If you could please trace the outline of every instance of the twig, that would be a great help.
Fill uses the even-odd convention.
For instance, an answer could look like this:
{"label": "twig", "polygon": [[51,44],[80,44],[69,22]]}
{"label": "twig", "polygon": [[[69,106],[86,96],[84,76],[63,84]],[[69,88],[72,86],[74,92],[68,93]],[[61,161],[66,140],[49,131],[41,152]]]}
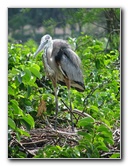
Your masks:
{"label": "twig", "polygon": [[[73,113],[76,113],[80,115],[77,119],[76,124],[78,121],[80,116],[85,117],[86,116],[92,118],[95,122],[95,119],[91,116],[83,111],[81,113],[81,111],[77,109],[73,109],[73,111],[72,109]],[[69,111],[70,109],[65,103],[62,99],[61,100],[63,103],[68,109]],[[72,115],[76,118],[74,115],[74,114]]]}
{"label": "twig", "polygon": [[45,120],[46,123],[50,128],[49,132],[54,131],[56,133],[70,135],[77,135],[77,133],[71,132],[71,133],[57,130],[55,130],[49,122],[47,118],[47,116]]}
{"label": "twig", "polygon": [[35,155],[35,153],[32,153],[24,147],[22,143],[21,143],[16,139],[14,138],[16,137],[12,137],[15,142],[18,143],[21,148],[23,148],[24,151],[28,153],[31,157],[34,157]]}
{"label": "twig", "polygon": [[49,87],[44,84],[42,80],[39,80],[41,85],[43,86],[41,87],[45,87],[47,90],[51,90],[53,89]]}
{"label": "twig", "polygon": [[112,149],[112,151],[101,154],[102,157],[114,154],[115,152],[120,153],[120,150],[115,150],[113,151]]}
{"label": "twig", "polygon": [[77,135],[77,133],[75,132],[67,132],[56,130],[52,129],[54,130],[51,130],[59,134],[72,135]]}
{"label": "twig", "polygon": [[92,118],[95,122],[95,119],[90,115],[84,112],[79,111],[81,110],[75,109],[72,111],[84,117],[86,116]]}
{"label": "twig", "polygon": [[109,34],[108,40],[106,45],[106,49],[105,47],[104,52],[108,51],[107,50],[108,45],[110,40],[111,34],[115,32],[120,31],[119,29],[116,29],[112,30]]}
{"label": "twig", "polygon": [[106,30],[108,30],[108,28],[102,26],[93,22],[91,22],[91,24],[96,25],[98,27],[100,27]]}
{"label": "twig", "polygon": [[45,117],[45,120],[43,116],[43,118],[46,124],[53,130],[54,130],[54,129],[50,123],[47,117]]}
{"label": "twig", "polygon": [[30,146],[36,144],[44,143],[47,142],[47,139],[45,139],[41,140],[32,142],[22,143],[22,146]]}
{"label": "twig", "polygon": [[[72,112],[72,111],[66,104],[62,99],[60,99],[70,112]],[[75,118],[74,114],[72,114],[74,117]]]}

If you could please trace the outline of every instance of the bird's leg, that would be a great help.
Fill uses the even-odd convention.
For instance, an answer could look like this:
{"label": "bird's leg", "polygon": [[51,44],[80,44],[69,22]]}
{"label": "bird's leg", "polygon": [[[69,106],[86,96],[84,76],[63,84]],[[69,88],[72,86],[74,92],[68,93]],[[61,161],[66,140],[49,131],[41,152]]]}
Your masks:
{"label": "bird's leg", "polygon": [[54,129],[56,130],[57,125],[57,121],[58,109],[58,101],[57,88],[57,80],[56,75],[53,79],[53,77],[51,78],[53,85],[55,97],[55,109],[56,113],[55,111],[55,116]]}
{"label": "bird's leg", "polygon": [[71,96],[70,92],[71,94],[70,90],[70,86],[68,89],[68,97],[70,104],[70,117],[71,121],[72,131],[74,131],[73,116],[72,115],[72,105],[71,100]]}
{"label": "bird's leg", "polygon": [[71,87],[70,84],[71,84],[69,79],[65,78],[65,82],[67,86],[68,90],[68,100],[70,103],[70,111],[69,109],[70,113],[70,117],[71,121],[72,131],[74,131],[74,126],[73,122],[72,109],[71,99],[70,88]]}
{"label": "bird's leg", "polygon": [[55,109],[56,113],[55,114],[55,119],[54,128],[56,131],[57,122],[58,108],[58,98],[57,91],[57,87],[54,87],[55,99]]}

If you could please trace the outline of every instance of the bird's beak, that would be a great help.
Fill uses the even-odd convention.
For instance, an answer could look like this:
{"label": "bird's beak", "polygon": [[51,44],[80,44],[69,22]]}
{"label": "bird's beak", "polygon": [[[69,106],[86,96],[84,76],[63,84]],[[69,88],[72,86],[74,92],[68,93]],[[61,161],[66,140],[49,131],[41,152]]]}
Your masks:
{"label": "bird's beak", "polygon": [[35,58],[37,54],[43,50],[45,43],[43,41],[39,46],[37,50],[34,54],[34,58]]}

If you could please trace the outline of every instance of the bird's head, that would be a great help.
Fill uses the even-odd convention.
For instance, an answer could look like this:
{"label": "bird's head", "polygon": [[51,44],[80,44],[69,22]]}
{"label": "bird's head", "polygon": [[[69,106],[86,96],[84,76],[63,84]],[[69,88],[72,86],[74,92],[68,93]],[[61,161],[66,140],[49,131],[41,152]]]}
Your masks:
{"label": "bird's head", "polygon": [[41,40],[40,44],[37,50],[34,54],[34,57],[40,52],[45,49],[49,47],[50,47],[53,42],[52,41],[52,37],[48,34],[44,35],[41,39]]}

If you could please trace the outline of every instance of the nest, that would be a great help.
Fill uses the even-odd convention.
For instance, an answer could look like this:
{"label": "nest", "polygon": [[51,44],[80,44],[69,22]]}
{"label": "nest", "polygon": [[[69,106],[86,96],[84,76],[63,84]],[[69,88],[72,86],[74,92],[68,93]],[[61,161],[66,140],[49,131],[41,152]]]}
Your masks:
{"label": "nest", "polygon": [[[82,136],[80,135],[78,135],[77,130],[73,132],[72,132],[70,124],[66,127],[61,125],[58,125],[57,130],[53,130],[55,129],[51,126],[54,126],[54,121],[53,119],[49,119],[49,121],[46,117],[42,119],[44,120],[38,120],[38,123],[41,123],[43,127],[39,127],[31,130],[29,131],[30,137],[28,137],[22,136],[20,141],[17,141],[15,132],[12,132],[11,135],[12,140],[10,141],[9,146],[10,147],[18,146],[20,149],[20,151],[22,151],[26,153],[27,154],[27,158],[33,158],[37,153],[40,149],[42,149],[48,145],[52,145],[55,146],[57,145],[61,147],[68,146],[73,147],[77,145],[79,145],[79,140],[80,140]],[[100,152],[101,158],[108,158],[114,153],[120,153],[120,131],[119,129],[115,129],[113,132],[114,145],[108,145],[109,151],[110,152]],[[82,113],[78,110],[74,110],[75,112],[83,117],[87,116],[89,117],[91,116],[85,113]]]}

